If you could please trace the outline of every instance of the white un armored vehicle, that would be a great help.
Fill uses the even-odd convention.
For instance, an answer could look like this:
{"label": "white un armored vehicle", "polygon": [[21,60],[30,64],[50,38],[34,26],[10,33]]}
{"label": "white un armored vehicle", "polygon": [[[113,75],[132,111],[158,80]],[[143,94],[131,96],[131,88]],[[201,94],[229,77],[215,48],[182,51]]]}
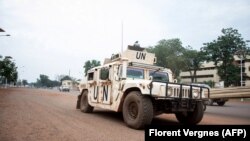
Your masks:
{"label": "white un armored vehicle", "polygon": [[104,65],[93,68],[88,71],[86,82],[80,84],[79,88],[81,93],[78,97],[76,108],[81,110],[82,112],[89,113],[93,111],[94,107],[101,108],[123,113],[123,117],[126,124],[130,127],[136,129],[144,128],[146,125],[150,124],[154,116],[164,113],[174,113],[179,122],[186,124],[197,124],[202,120],[204,111],[204,101],[209,98],[209,90],[205,87],[196,86],[173,83],[172,72],[168,69],[153,65],[156,61],[155,54],[149,53],[144,48],[138,47],[128,46],[129,49],[119,54],[112,55],[110,59],[105,60]]}

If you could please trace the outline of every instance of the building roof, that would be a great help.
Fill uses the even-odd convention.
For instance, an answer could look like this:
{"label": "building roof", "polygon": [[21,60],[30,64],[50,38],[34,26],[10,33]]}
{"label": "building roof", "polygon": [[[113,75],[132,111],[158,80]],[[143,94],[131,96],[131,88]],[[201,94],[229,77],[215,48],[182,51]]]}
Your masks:
{"label": "building roof", "polygon": [[[206,68],[215,67],[214,62],[210,61],[211,62],[206,62],[205,60],[204,64],[203,62],[201,68]],[[240,61],[240,60],[239,56],[235,55],[234,56],[235,61]],[[247,54],[246,59],[250,59],[250,55],[248,55]],[[221,63],[221,62],[220,61],[220,63]]]}
{"label": "building roof", "polygon": [[[241,59],[238,55],[234,55],[234,59],[237,61],[240,61]],[[250,59],[250,55],[246,55],[246,59]]]}
{"label": "building roof", "polygon": [[211,62],[206,62],[202,63],[201,69],[202,68],[204,68],[215,67],[214,62],[210,61]]}

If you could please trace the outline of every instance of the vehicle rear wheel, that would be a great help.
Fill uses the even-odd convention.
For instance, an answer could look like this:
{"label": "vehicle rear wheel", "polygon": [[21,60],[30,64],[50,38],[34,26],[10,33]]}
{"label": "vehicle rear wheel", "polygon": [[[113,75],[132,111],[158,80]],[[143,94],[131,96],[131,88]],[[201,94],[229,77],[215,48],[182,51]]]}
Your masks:
{"label": "vehicle rear wheel", "polygon": [[89,106],[88,97],[88,91],[83,91],[81,98],[80,105],[80,110],[85,113],[89,113],[93,112],[93,108],[94,109],[90,104]]}
{"label": "vehicle rear wheel", "polygon": [[136,91],[132,91],[127,95],[123,104],[123,115],[124,121],[127,125],[128,126],[135,129],[140,129],[145,127],[145,126],[150,124],[153,118],[153,108],[152,101],[147,97],[142,95],[140,92]]}
{"label": "vehicle rear wheel", "polygon": [[224,106],[225,105],[225,101],[221,101],[216,103],[220,106]]}
{"label": "vehicle rear wheel", "polygon": [[197,102],[196,106],[194,110],[195,111],[189,112],[183,112],[175,113],[175,115],[178,121],[183,124],[196,124],[200,122],[202,120],[204,112],[203,103],[201,102]]}

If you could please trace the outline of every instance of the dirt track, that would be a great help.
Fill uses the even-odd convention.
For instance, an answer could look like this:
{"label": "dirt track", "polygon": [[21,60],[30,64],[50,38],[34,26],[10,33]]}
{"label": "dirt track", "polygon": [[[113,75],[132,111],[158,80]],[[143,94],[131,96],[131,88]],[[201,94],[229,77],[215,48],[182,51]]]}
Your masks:
{"label": "dirt track", "polygon": [[[122,114],[99,109],[95,109],[93,114],[86,114],[75,109],[76,95],[69,94],[44,90],[15,88],[9,89],[0,89],[0,141],[32,141],[37,140],[48,141],[78,141],[85,140],[83,141],[94,140],[117,141],[122,140],[126,141],[137,140],[144,140],[144,130],[134,130],[127,127],[126,126],[123,121]],[[225,124],[229,123],[240,124],[249,124],[249,119],[241,120],[235,122],[235,119],[222,117],[218,117],[209,115],[205,115],[201,123],[202,124]],[[172,115],[164,115],[154,119],[152,124],[178,124],[174,116]]]}

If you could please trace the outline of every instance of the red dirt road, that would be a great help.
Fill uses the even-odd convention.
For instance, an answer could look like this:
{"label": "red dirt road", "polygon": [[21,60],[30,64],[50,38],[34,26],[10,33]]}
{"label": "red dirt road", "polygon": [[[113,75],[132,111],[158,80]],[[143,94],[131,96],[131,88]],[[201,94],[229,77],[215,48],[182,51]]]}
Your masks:
{"label": "red dirt road", "polygon": [[[99,109],[95,109],[93,113],[87,114],[81,112],[75,108],[77,96],[72,94],[56,92],[45,90],[17,88],[10,88],[6,89],[0,88],[0,141],[32,141],[36,140],[43,141],[86,141],[90,140],[107,141],[118,141],[122,140],[127,141],[131,141],[144,140],[144,130],[134,130],[127,127],[123,121],[122,114]],[[234,118],[209,115],[205,114],[201,124],[250,124],[250,119],[235,120]],[[165,115],[154,118],[152,124],[168,125],[171,124],[178,124],[173,114]]]}
{"label": "red dirt road", "polygon": [[115,141],[120,140],[143,140],[144,135],[144,131],[139,131],[127,128],[122,121],[122,118],[117,118],[117,113],[110,113],[114,116],[107,116],[106,111],[96,110],[94,114],[85,114],[75,109],[76,96],[50,92],[44,90],[26,89],[14,89],[0,89],[0,141],[32,141],[36,140],[53,141],[71,141],[104,140],[102,141],[113,140]]}

